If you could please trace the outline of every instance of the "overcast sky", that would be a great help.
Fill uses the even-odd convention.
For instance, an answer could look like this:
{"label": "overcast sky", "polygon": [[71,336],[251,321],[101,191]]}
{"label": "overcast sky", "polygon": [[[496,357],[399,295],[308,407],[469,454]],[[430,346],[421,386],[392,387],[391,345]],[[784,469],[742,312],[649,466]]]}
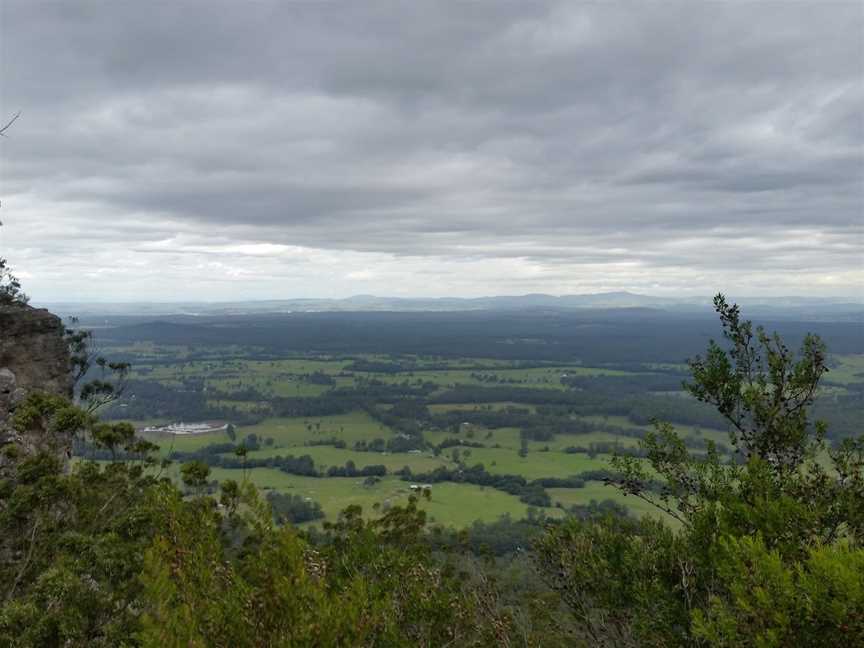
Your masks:
{"label": "overcast sky", "polygon": [[864,2],[651,2],[421,2],[66,2],[0,0],[0,118],[23,113],[0,143],[0,252],[14,265],[34,300],[222,300],[354,295],[431,296],[632,291],[661,295],[710,294],[722,289],[736,295],[856,295],[864,285]]}

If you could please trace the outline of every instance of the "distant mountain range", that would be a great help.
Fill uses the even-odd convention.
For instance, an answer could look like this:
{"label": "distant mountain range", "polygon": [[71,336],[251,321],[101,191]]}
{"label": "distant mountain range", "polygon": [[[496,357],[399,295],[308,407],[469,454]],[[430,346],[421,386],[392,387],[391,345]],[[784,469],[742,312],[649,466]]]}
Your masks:
{"label": "distant mountain range", "polygon": [[[201,316],[224,316],[273,313],[387,311],[410,312],[433,311],[547,311],[585,309],[650,309],[675,312],[711,312],[712,297],[658,297],[627,292],[606,292],[602,293],[559,296],[540,294],[470,298],[403,298],[360,295],[342,299],[312,299],[308,298],[277,300],[218,302],[59,303],[40,304],[59,314],[80,316],[121,316],[156,317],[172,315]],[[780,297],[736,297],[727,294],[728,299],[738,302],[748,315],[769,316],[810,320],[864,320],[864,296],[852,298]]]}

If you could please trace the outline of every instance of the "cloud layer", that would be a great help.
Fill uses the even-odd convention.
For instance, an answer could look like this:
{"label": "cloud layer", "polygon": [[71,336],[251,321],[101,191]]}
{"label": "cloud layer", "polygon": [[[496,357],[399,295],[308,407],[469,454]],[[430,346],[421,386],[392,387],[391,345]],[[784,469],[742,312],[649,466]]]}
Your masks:
{"label": "cloud layer", "polygon": [[0,251],[12,261],[37,299],[222,299],[375,294],[427,296],[582,292],[625,289],[658,294],[707,293],[721,288],[737,294],[856,294],[864,283],[864,8],[858,3],[330,3],[48,3],[8,0],[0,5],[0,115],[24,112],[0,144],[2,220]]}

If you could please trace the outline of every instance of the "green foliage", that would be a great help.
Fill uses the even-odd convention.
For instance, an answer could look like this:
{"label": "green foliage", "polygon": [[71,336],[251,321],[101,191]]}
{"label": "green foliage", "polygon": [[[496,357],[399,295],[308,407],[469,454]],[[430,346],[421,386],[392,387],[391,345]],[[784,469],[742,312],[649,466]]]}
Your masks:
{"label": "green foliage", "polygon": [[748,457],[757,456],[771,463],[778,474],[796,470],[805,459],[812,458],[820,446],[825,430],[819,423],[812,429],[808,419],[808,408],[812,403],[821,377],[828,371],[825,345],[818,336],[808,334],[804,339],[797,360],[776,332],[769,336],[762,327],[757,327],[754,335],[751,322],[741,320],[738,306],[728,304],[722,295],[717,295],[714,304],[730,348],[725,350],[712,340],[704,358],[698,357],[689,362],[694,382],[685,384],[685,388],[698,400],[712,404],[732,426],[732,443]]}
{"label": "green foliage", "polygon": [[206,463],[196,460],[192,460],[184,463],[181,467],[181,475],[183,483],[188,487],[200,493],[201,489],[206,485],[210,472],[210,468]]}
{"label": "green foliage", "polygon": [[115,462],[102,467],[94,463],[81,463],[68,471],[63,451],[73,437],[90,434],[95,444],[115,451],[119,446],[146,454],[153,445],[134,438],[134,430],[127,424],[104,424],[63,397],[35,392],[17,407],[11,423],[29,447],[11,460],[0,495],[0,582],[5,583],[0,610],[0,644],[14,646],[113,646],[127,642],[137,625],[141,588],[136,578],[143,565],[142,556],[153,535],[158,515],[147,496],[156,479],[145,474],[146,462]]}
{"label": "green foliage", "polygon": [[694,397],[714,405],[730,425],[730,440],[739,453],[733,458],[723,457],[710,442],[705,453],[692,454],[670,425],[658,422],[641,444],[646,459],[620,455],[612,461],[620,476],[613,482],[624,494],[643,499],[675,518],[682,525],[675,535],[657,523],[609,519],[585,522],[571,521],[551,531],[537,544],[537,563],[551,585],[562,594],[585,633],[596,645],[693,645],[742,646],[831,645],[830,637],[842,642],[864,642],[861,619],[861,566],[864,517],[864,439],[848,440],[829,454],[832,465],[825,467],[824,425],[811,422],[807,415],[821,376],[826,372],[824,344],[815,336],[806,336],[797,359],[776,334],[770,336],[740,318],[738,308],[719,296],[714,300],[729,346],[728,350],[711,341],[706,357],[691,361],[693,381],[685,386]]}
{"label": "green foliage", "polygon": [[424,519],[413,503],[404,508],[394,508],[379,521],[368,524],[351,508],[330,530],[330,542],[322,549],[314,549],[290,527],[274,528],[270,515],[251,489],[244,494],[246,535],[236,560],[229,560],[221,517],[201,499],[192,506],[167,487],[159,492],[159,508],[166,512],[166,524],[147,554],[143,579],[151,604],[143,620],[142,643],[146,646],[385,646],[496,645],[499,638],[507,645],[508,620],[486,606],[484,597],[463,592],[461,583],[434,565],[420,540]]}
{"label": "green foliage", "polygon": [[275,491],[270,491],[266,498],[272,509],[275,521],[279,524],[289,523],[294,524],[299,524],[310,521],[323,518],[324,514],[319,503],[298,495],[279,493]]}
{"label": "green foliage", "polygon": [[0,305],[19,304],[23,305],[28,303],[29,299],[27,295],[22,291],[19,279],[14,275],[5,258],[0,257]]}
{"label": "green foliage", "polygon": [[544,534],[534,545],[536,563],[552,588],[558,591],[577,619],[586,637],[594,646],[673,646],[682,644],[682,628],[686,625],[687,611],[676,594],[679,578],[675,558],[681,549],[680,540],[662,523],[646,519],[641,522],[627,518],[609,517],[586,521],[572,519]]}
{"label": "green foliage", "polygon": [[786,563],[779,552],[768,550],[759,536],[724,539],[720,545],[718,557],[718,584],[725,595],[712,595],[705,609],[693,610],[693,633],[695,638],[716,646],[728,647],[751,646],[762,648],[778,648],[782,646],[826,646],[859,645],[864,641],[864,550],[843,544],[808,548],[807,557],[793,564]]}
{"label": "green foliage", "polygon": [[[512,628],[509,614],[498,607],[495,593],[481,582],[470,587],[436,561],[424,536],[425,515],[412,499],[406,507],[395,507],[375,522],[364,522],[358,509],[350,509],[328,531],[326,545],[316,548],[290,527],[276,528],[270,507],[259,499],[251,483],[224,482],[218,507],[211,497],[184,497],[171,483],[147,474],[151,469],[141,461],[81,462],[68,472],[56,454],[40,452],[17,461],[13,479],[0,490],[0,581],[7,584],[0,610],[0,644],[12,646],[240,646],[283,645],[370,646],[509,645]],[[136,444],[127,425],[95,423],[89,414],[59,398],[36,394],[20,408],[15,422],[31,431],[71,432],[87,427],[95,443],[111,448]],[[191,462],[183,466],[184,481],[199,494],[209,475],[208,465]]]}
{"label": "green foliage", "polygon": [[70,366],[73,382],[77,384],[85,378],[90,378],[78,388],[78,400],[88,412],[92,412],[118,399],[124,392],[131,367],[129,362],[112,362],[97,353],[95,349],[95,339],[92,331],[77,328],[78,320],[70,317],[69,326],[65,328],[65,338],[70,357]]}
{"label": "green foliage", "polygon": [[132,425],[126,422],[113,424],[105,423],[99,423],[91,427],[91,435],[94,442],[109,449],[113,454],[117,448],[122,446],[129,447],[135,437],[135,431]]}
{"label": "green foliage", "polygon": [[[35,393],[18,406],[12,424],[34,444],[23,453],[5,452],[6,480],[0,488],[0,645],[19,646],[550,646],[807,646],[864,644],[864,440],[848,440],[828,452],[823,443],[824,425],[810,421],[808,409],[825,367],[825,349],[817,337],[806,337],[798,359],[779,340],[741,320],[737,309],[718,297],[715,303],[729,344],[726,349],[712,342],[705,357],[693,360],[690,394],[713,405],[729,423],[736,456],[720,452],[710,441],[697,453],[666,423],[645,436],[640,451],[615,458],[616,484],[624,496],[648,501],[679,521],[675,530],[655,520],[589,513],[555,522],[535,514],[515,525],[506,520],[461,534],[428,536],[425,513],[412,496],[405,506],[382,507],[378,519],[365,519],[359,506],[350,506],[321,532],[305,532],[277,523],[318,517],[321,508],[297,495],[270,495],[263,501],[246,477],[247,452],[261,452],[253,434],[234,450],[243,480],[224,480],[217,497],[205,493],[211,468],[200,460],[185,461],[180,472],[188,493],[159,476],[147,456],[155,446],[136,437],[130,424],[98,422],[90,406],[115,392],[96,386],[80,408],[59,397]],[[537,480],[459,466],[457,480],[510,489],[542,501],[545,487],[574,487],[573,480]],[[69,467],[57,450],[72,437],[88,437],[111,462],[81,462]],[[488,563],[453,551],[490,544]],[[74,365],[81,371],[113,368],[82,356]],[[517,446],[528,454],[528,436],[502,453],[514,460]],[[435,420],[415,401],[399,407]],[[429,477],[437,497],[449,484]],[[70,340],[86,353],[87,334]],[[531,560],[523,550],[533,541]]]}
{"label": "green foliage", "polygon": [[142,467],[118,462],[102,467],[92,463],[81,464],[69,474],[64,474],[62,463],[52,454],[41,453],[24,459],[18,467],[16,483],[0,493],[0,575],[4,594],[0,606],[0,645],[28,647],[69,646],[115,646],[127,643],[138,626],[138,610],[143,603],[142,590],[137,577],[143,566],[142,556],[154,533],[158,512],[152,507],[147,494],[154,480],[143,475]]}
{"label": "green foliage", "polygon": [[64,397],[40,392],[31,393],[16,409],[11,422],[13,428],[28,435],[38,447],[54,452],[66,444],[67,440],[94,423],[94,419],[86,412],[75,406]]}

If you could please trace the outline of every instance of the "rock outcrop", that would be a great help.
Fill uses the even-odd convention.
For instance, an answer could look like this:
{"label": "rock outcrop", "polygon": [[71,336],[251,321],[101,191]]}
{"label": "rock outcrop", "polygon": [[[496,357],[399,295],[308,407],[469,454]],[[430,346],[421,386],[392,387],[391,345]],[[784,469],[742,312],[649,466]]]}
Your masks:
{"label": "rock outcrop", "polygon": [[[60,318],[43,309],[37,309],[21,305],[1,305],[0,310],[0,446],[4,451],[0,460],[0,474],[6,456],[17,454],[8,452],[10,443],[16,445],[24,452],[32,450],[34,439],[29,439],[11,427],[10,419],[16,408],[30,393],[38,391],[71,397],[73,388],[70,372],[70,356],[64,336],[64,327]],[[57,449],[67,455],[71,444],[71,437],[67,447]]]}

